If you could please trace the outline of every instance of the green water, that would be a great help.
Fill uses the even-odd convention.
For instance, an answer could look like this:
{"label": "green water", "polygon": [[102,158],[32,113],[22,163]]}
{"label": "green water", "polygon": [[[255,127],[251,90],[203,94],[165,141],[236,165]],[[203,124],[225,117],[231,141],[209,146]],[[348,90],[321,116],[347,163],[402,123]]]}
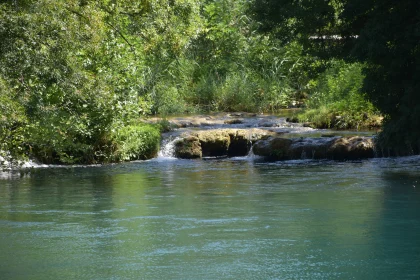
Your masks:
{"label": "green water", "polygon": [[209,160],[203,161],[159,160],[101,167],[40,169],[27,174],[3,174],[0,180],[0,279],[258,279],[420,279],[420,156],[400,159],[379,159],[357,162],[300,161],[265,163],[239,159]]}

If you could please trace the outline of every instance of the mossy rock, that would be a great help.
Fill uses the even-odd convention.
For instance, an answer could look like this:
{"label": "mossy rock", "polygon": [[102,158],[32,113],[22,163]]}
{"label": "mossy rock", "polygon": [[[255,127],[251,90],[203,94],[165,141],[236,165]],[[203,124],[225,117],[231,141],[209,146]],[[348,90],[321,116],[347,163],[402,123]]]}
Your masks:
{"label": "mossy rock", "polygon": [[323,159],[327,158],[328,150],[329,146],[334,142],[335,138],[328,138],[324,137],[318,138],[313,138],[307,137],[309,138],[301,138],[293,139],[293,142],[290,148],[289,152],[291,159]]}
{"label": "mossy rock", "polygon": [[202,131],[196,134],[200,142],[202,151],[202,157],[212,157],[225,156],[228,154],[228,150],[230,145],[230,137],[228,132],[223,130],[211,130],[207,131]]}
{"label": "mossy rock", "polygon": [[175,155],[177,158],[190,159],[202,158],[202,150],[200,142],[198,138],[193,136],[189,136],[180,140],[175,143]]}
{"label": "mossy rock", "polygon": [[349,160],[359,159],[374,158],[374,140],[370,137],[366,137],[354,136],[352,137],[344,137],[336,139],[330,146],[328,149],[328,157],[333,159],[342,160],[351,159]]}
{"label": "mossy rock", "polygon": [[256,155],[265,157],[274,160],[278,160],[289,159],[289,152],[292,141],[291,139],[284,138],[270,137],[270,138],[263,140],[258,141],[253,147],[253,153]]}
{"label": "mossy rock", "polygon": [[351,136],[353,137],[336,137],[328,138],[324,137],[318,138],[299,138],[291,139],[275,137],[272,137],[258,141],[253,147],[253,151],[255,155],[262,156],[270,160],[306,159],[323,159],[346,160],[364,159],[374,157],[374,143],[372,137]]}
{"label": "mossy rock", "polygon": [[215,129],[213,130],[206,130],[186,133],[182,135],[183,139],[179,140],[175,145],[175,157],[181,158],[217,157],[226,156],[244,156],[248,154],[252,144],[266,136],[268,134],[272,134],[274,133],[258,129]]}
{"label": "mossy rock", "polygon": [[251,148],[252,144],[251,144],[253,137],[252,139],[253,136],[251,132],[247,130],[238,130],[234,131],[230,131],[229,133],[230,139],[230,145],[228,151],[228,156],[246,156]]}

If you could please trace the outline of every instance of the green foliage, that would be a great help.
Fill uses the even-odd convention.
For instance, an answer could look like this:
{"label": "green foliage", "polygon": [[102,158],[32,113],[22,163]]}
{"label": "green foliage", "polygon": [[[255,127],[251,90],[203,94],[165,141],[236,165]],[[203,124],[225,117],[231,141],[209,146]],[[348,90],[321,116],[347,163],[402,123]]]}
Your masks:
{"label": "green foliage", "polygon": [[130,125],[115,130],[112,136],[112,139],[115,150],[113,156],[112,161],[144,160],[152,158],[157,155],[159,149],[160,137],[160,132],[157,127],[150,125]]}
{"label": "green foliage", "polygon": [[[365,72],[366,76],[364,88],[372,102],[385,114],[385,125],[379,141],[380,146],[391,150],[391,154],[399,155],[420,153],[420,135],[419,131],[420,121],[419,107],[420,103],[420,86],[419,82],[420,72],[420,50],[419,45],[420,35],[419,28],[420,20],[419,15],[420,3],[416,1],[403,0],[387,2],[379,5],[357,3],[353,5],[347,4],[347,8],[343,13],[343,18],[349,22],[348,29],[354,32],[359,32],[360,36],[353,44],[352,55],[355,59],[368,62]],[[350,13],[356,11],[360,19],[355,18]]]}
{"label": "green foliage", "polygon": [[[0,94],[1,107],[0,135],[3,140],[0,150],[36,157],[47,163],[88,163],[117,161],[149,157],[157,137],[151,134],[152,129],[137,125],[139,117],[155,114],[163,115],[217,110],[234,111],[275,112],[307,98],[319,69],[326,65],[317,57],[304,53],[308,43],[297,31],[302,29],[323,32],[337,30],[332,22],[339,23],[340,1],[324,1],[319,5],[312,1],[282,2],[289,14],[282,18],[281,25],[275,24],[275,34],[288,34],[281,38],[258,32],[259,28],[275,22],[275,15],[268,11],[270,16],[260,23],[250,13],[250,1],[218,0],[199,1],[193,0],[146,0],[134,1],[84,0],[42,0],[38,1],[3,1],[0,5]],[[318,91],[311,99],[310,107],[317,106],[315,100],[325,93],[322,100],[334,103],[334,114],[344,116],[340,110],[346,103],[336,101],[352,97],[348,110],[360,110],[356,96],[351,88],[358,80],[357,76],[347,81],[345,77],[355,71],[340,73],[327,72],[315,87]],[[302,21],[305,15],[312,11],[314,23],[308,24]],[[263,4],[277,5],[275,1],[263,0]],[[348,88],[350,92],[344,92],[341,87]],[[161,129],[169,129],[162,123]],[[321,25],[328,19],[328,25]]]}
{"label": "green foliage", "polygon": [[[109,136],[111,129],[117,125],[126,126],[140,115],[150,112],[150,103],[147,97],[139,95],[142,76],[137,71],[142,65],[127,38],[114,24],[112,16],[103,8],[104,2],[55,1],[43,0],[31,2],[24,6],[16,3],[0,4],[0,62],[3,66],[0,70],[0,76],[8,86],[1,94],[8,106],[5,110],[5,124],[1,135],[10,138],[4,131],[19,132],[19,143],[9,142],[5,148],[9,150],[16,146],[44,162],[60,163],[89,163],[109,161],[111,151]],[[13,125],[8,114],[13,109],[29,124],[26,125],[17,118]]]}
{"label": "green foliage", "polygon": [[215,95],[215,101],[214,105],[216,110],[223,111],[256,111],[255,104],[253,99],[254,93],[257,88],[255,84],[243,73],[232,73],[228,74],[223,84],[217,91]]}
{"label": "green foliage", "polygon": [[[130,23],[125,30],[130,33],[131,42],[137,46],[136,51],[142,54],[141,62],[143,66],[138,70],[142,75],[141,88],[138,93],[143,96],[147,96],[150,101],[150,108],[152,113],[170,114],[171,113],[187,111],[189,107],[185,101],[184,92],[189,92],[186,88],[191,79],[189,62],[185,61],[185,56],[188,51],[193,40],[197,38],[203,28],[203,20],[200,14],[201,2],[190,0],[158,0],[154,1],[144,1],[144,8],[141,13],[132,11],[127,12],[125,8],[120,10],[116,18],[126,17]],[[137,6],[136,2],[127,5]]]}
{"label": "green foliage", "polygon": [[252,10],[256,18],[263,21],[263,30],[271,31],[281,35],[287,33],[299,39],[309,52],[329,59],[333,57],[343,58],[349,61],[363,63],[363,72],[365,76],[363,83],[363,89],[368,99],[385,115],[383,131],[377,141],[384,150],[393,150],[395,154],[420,154],[420,136],[418,128],[420,124],[419,106],[420,102],[420,86],[418,82],[420,75],[420,50],[419,45],[420,35],[419,28],[420,20],[419,16],[420,2],[411,0],[391,1],[363,1],[333,0],[319,1],[253,0]]}
{"label": "green foliage", "polygon": [[362,65],[358,63],[348,64],[342,61],[333,61],[328,69],[316,80],[312,82],[312,87],[310,97],[306,104],[309,110],[299,116],[300,120],[304,122],[312,122],[316,127],[325,128],[331,128],[333,127],[341,129],[367,127],[374,125],[376,120],[378,119],[377,112],[372,104],[366,100],[365,95],[361,93],[361,89],[364,77],[362,73]]}
{"label": "green foliage", "polygon": [[23,149],[24,135],[27,122],[27,119],[25,115],[24,108],[15,99],[16,97],[13,89],[8,86],[4,80],[0,78],[0,156],[4,156],[6,152],[10,152],[13,157],[16,158],[23,156]]}
{"label": "green foliage", "polygon": [[252,20],[247,14],[247,1],[239,1],[225,0],[223,1],[210,1],[204,7],[204,16],[206,20],[206,29],[194,41],[188,54],[190,59],[196,62],[190,64],[195,68],[188,92],[182,96],[187,96],[186,102],[195,104],[200,108],[208,110],[214,110],[274,112],[282,108],[287,108],[292,102],[303,98],[310,75],[306,72],[313,59],[302,54],[302,47],[294,41],[285,47],[278,47],[278,41],[267,36],[257,33],[258,23]]}
{"label": "green foliage", "polygon": [[172,124],[165,118],[163,118],[156,124],[160,132],[168,132],[174,129],[175,128],[173,124]]}

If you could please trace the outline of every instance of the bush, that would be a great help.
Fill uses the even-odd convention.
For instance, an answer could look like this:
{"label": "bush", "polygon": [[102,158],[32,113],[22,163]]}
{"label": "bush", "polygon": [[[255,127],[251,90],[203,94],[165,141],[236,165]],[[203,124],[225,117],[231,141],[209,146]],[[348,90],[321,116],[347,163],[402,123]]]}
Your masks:
{"label": "bush", "polygon": [[77,163],[88,164],[100,162],[104,161],[103,156],[107,152],[97,152],[103,149],[103,139],[107,137],[101,137],[89,129],[87,120],[78,119],[74,116],[66,116],[66,114],[54,112],[55,113],[45,112],[44,118],[32,123],[28,126],[26,138],[30,154],[42,162],[49,164],[56,163],[73,164]]}
{"label": "bush", "polygon": [[255,93],[257,90],[257,86],[248,76],[244,71],[239,73],[232,73],[228,74],[224,83],[223,83],[215,94],[215,102],[214,100],[215,109],[222,111],[256,111]]}
{"label": "bush", "polygon": [[156,156],[159,150],[160,138],[160,132],[158,127],[146,124],[141,124],[139,125],[129,125],[116,130],[112,136],[112,141],[115,149],[112,156],[112,161],[116,161],[143,160],[152,158]]}
{"label": "bush", "polygon": [[23,144],[25,140],[24,136],[27,122],[27,120],[24,109],[16,100],[14,92],[7,84],[4,80],[0,78],[0,156],[5,154],[6,152],[10,152],[11,156],[15,158],[23,157]]}
{"label": "bush", "polygon": [[331,67],[326,70],[317,80],[313,81],[313,87],[311,91],[310,97],[306,104],[307,110],[298,117],[301,122],[312,122],[315,127],[322,128],[332,128],[345,129],[367,127],[380,125],[380,119],[378,116],[378,112],[372,104],[366,98],[365,94],[361,93],[361,89],[364,77],[362,73],[362,65],[358,63],[348,64],[342,61],[333,61]]}

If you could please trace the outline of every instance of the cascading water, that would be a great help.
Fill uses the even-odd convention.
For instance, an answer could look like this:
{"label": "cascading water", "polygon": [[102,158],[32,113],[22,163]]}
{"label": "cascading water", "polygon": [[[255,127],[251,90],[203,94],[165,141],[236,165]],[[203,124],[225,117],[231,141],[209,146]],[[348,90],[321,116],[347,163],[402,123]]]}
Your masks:
{"label": "cascading water", "polygon": [[[271,148],[271,140],[281,138],[281,142],[289,143],[290,147],[281,145],[278,159],[314,159],[331,158],[333,151],[337,151],[334,157],[348,157],[350,153],[352,157],[359,157],[356,153],[363,153],[363,157],[370,157],[370,140],[363,138],[366,133],[362,131],[359,138],[338,140],[338,138],[354,134],[354,132],[344,132],[340,137],[336,132],[305,127],[301,124],[288,123],[284,117],[266,116],[256,116],[251,118],[246,117],[236,120],[226,119],[226,117],[216,118],[212,117],[188,119],[177,119],[177,128],[164,134],[160,152],[158,154],[158,160],[176,159],[175,154],[182,158],[217,158],[226,157],[251,160],[261,157],[269,157],[276,158],[276,150],[274,154],[266,149],[277,149],[274,144]],[[185,137],[195,134],[196,140],[188,140],[188,145],[182,145],[182,151],[176,151],[176,141],[182,141],[181,135]],[[350,149],[356,150],[345,155],[338,150],[342,145],[346,151]],[[333,144],[337,147],[332,150],[329,147]],[[254,154],[253,145],[255,145],[255,152],[258,156]]]}
{"label": "cascading water", "polygon": [[254,159],[258,157],[258,156],[255,155],[253,151],[253,144],[251,140],[250,145],[251,143],[251,147],[246,157],[246,158],[250,159]]}
{"label": "cascading water", "polygon": [[251,159],[251,160],[256,158],[257,156],[254,154],[253,149],[253,144],[254,146],[253,139],[253,135],[251,129],[248,133],[248,137],[247,137],[248,139],[249,151],[247,155],[246,156],[247,159]]}
{"label": "cascading water", "polygon": [[171,159],[175,159],[175,143],[182,138],[178,137],[174,137],[176,138],[170,137],[168,138],[163,140],[161,145],[161,149],[158,154],[158,158]]}

